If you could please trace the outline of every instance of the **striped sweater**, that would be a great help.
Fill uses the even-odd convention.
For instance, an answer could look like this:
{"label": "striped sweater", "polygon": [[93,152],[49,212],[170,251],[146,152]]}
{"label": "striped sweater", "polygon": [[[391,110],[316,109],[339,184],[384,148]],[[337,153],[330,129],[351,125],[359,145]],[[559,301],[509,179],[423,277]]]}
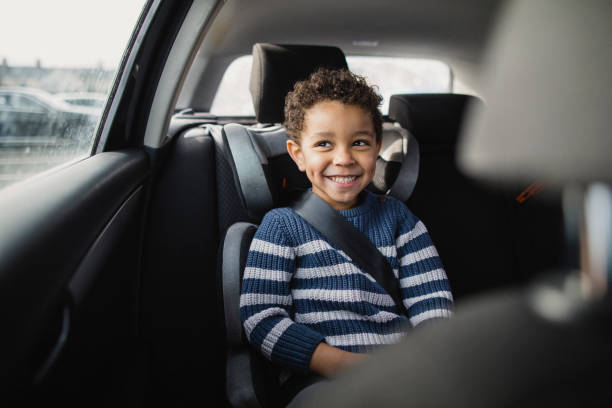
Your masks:
{"label": "striped sweater", "polygon": [[389,196],[385,200],[369,192],[362,204],[354,208],[338,211],[371,240],[388,261],[400,283],[402,298],[409,316],[403,316],[388,293],[367,273],[359,269],[344,252],[337,249],[290,208],[280,208],[272,210],[266,214],[252,241],[243,278],[240,301],[241,316],[248,341],[270,360],[291,371],[307,372],[312,353],[321,341],[344,350],[354,352],[366,352],[380,345],[396,343],[404,333],[407,324],[415,326],[428,319],[451,316],[452,298],[448,281],[437,252],[424,225],[399,201]]}

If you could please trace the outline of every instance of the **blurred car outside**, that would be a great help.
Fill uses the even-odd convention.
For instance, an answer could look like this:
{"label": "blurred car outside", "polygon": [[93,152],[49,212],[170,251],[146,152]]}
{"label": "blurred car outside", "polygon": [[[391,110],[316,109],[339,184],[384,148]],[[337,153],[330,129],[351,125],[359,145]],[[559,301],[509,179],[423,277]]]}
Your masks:
{"label": "blurred car outside", "polygon": [[100,112],[104,108],[107,98],[105,94],[93,92],[71,92],[67,93],[59,93],[54,95],[54,96],[71,105],[79,107],[87,108],[91,108],[95,112]]}
{"label": "blurred car outside", "polygon": [[64,139],[78,141],[83,138],[89,139],[98,121],[100,114],[100,108],[84,107],[69,103],[43,90],[33,88],[13,87],[0,87],[0,138],[21,137],[33,138]]}
{"label": "blurred car outside", "polygon": [[15,182],[29,177],[89,153],[92,145],[92,138],[103,108],[82,106],[71,104],[53,94],[40,89],[20,87],[0,87],[0,189]]}

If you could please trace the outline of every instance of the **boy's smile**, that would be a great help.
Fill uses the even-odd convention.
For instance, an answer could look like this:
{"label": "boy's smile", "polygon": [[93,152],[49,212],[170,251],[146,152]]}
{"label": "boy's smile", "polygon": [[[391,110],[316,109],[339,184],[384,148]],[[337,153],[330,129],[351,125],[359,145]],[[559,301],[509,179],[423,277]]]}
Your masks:
{"label": "boy's smile", "polygon": [[317,103],[305,112],[303,129],[300,133],[299,144],[291,139],[287,143],[287,150],[301,171],[305,172],[312,185],[312,191],[337,210],[352,208],[357,204],[357,196],[372,180],[376,166],[376,161],[380,148],[380,143],[377,143],[373,122],[370,114],[359,106],[345,104],[339,101],[328,100]]}

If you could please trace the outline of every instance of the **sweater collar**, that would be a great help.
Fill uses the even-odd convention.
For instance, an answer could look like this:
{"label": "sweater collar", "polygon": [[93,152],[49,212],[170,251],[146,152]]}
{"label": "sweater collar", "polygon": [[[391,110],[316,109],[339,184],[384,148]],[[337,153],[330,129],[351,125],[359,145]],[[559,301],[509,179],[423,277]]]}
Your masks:
{"label": "sweater collar", "polygon": [[355,207],[349,209],[343,210],[337,210],[340,214],[347,218],[351,218],[360,216],[365,214],[371,211],[374,207],[374,206],[378,201],[377,196],[371,192],[363,191],[359,197],[359,204]]}

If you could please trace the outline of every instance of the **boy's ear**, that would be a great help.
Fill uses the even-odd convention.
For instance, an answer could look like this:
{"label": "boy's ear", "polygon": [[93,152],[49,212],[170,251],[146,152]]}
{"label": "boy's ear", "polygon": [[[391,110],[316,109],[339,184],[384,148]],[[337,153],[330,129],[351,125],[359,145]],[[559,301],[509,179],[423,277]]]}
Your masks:
{"label": "boy's ear", "polygon": [[300,171],[304,172],[305,170],[303,152],[300,145],[295,141],[291,139],[287,141],[287,150],[290,156],[295,163],[298,167]]}

